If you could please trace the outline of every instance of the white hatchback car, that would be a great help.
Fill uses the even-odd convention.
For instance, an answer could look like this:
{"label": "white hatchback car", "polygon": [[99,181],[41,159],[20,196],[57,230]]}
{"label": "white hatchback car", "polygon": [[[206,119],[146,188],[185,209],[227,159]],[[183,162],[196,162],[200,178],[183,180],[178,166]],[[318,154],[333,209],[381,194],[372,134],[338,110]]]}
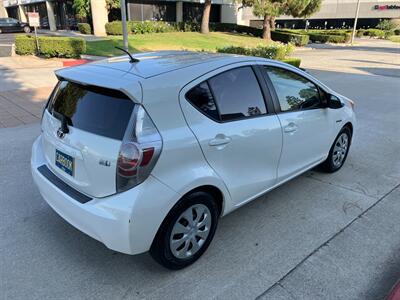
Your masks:
{"label": "white hatchback car", "polygon": [[320,163],[329,173],[340,169],[346,159],[352,139],[355,121],[352,101],[336,93],[305,72],[284,63],[254,57],[186,52],[154,52],[137,55],[132,60],[124,56],[57,71],[58,83],[51,95],[44,111],[41,126],[41,134],[33,144],[31,163],[33,177],[43,197],[54,210],[75,227],[114,250],[128,254],[138,254],[149,250],[154,259],[169,269],[180,269],[196,261],[205,251],[213,238],[219,218]]}

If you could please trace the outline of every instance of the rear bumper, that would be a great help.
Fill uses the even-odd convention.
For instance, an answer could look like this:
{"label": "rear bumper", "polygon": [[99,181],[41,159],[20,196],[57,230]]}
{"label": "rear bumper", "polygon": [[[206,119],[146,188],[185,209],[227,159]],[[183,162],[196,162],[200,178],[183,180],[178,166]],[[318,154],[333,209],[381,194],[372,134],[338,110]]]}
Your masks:
{"label": "rear bumper", "polygon": [[104,244],[110,249],[127,254],[137,254],[148,250],[160,225],[168,212],[179,198],[179,195],[155,178],[151,176],[142,184],[126,192],[103,198],[94,198],[86,203],[81,203],[72,197],[54,184],[39,172],[38,168],[46,164],[41,145],[41,136],[34,143],[32,148],[31,169],[33,178],[43,198],[59,215],[76,228]]}

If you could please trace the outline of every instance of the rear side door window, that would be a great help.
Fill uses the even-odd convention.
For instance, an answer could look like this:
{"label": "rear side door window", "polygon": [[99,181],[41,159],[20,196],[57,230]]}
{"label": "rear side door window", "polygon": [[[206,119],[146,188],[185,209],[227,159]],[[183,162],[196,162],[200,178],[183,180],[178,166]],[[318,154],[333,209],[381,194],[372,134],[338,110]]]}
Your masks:
{"label": "rear side door window", "polygon": [[208,84],[206,80],[189,90],[186,95],[186,99],[195,107],[204,114],[214,120],[219,121],[219,114],[213,97]]}
{"label": "rear side door window", "polygon": [[256,76],[253,69],[249,66],[232,69],[217,75],[197,85],[186,93],[186,99],[200,111],[208,117],[216,121],[223,122],[238,120],[265,114],[267,113],[265,102]]}
{"label": "rear side door window", "polygon": [[263,96],[258,82],[253,70],[250,66],[246,66],[230,70],[213,77],[208,80],[219,111],[221,121],[230,121],[266,114],[266,108]]}
{"label": "rear side door window", "polygon": [[302,110],[321,108],[321,99],[318,87],[313,83],[307,79],[291,71],[280,68],[267,66],[269,67],[265,67],[266,72],[276,92],[282,112]]}

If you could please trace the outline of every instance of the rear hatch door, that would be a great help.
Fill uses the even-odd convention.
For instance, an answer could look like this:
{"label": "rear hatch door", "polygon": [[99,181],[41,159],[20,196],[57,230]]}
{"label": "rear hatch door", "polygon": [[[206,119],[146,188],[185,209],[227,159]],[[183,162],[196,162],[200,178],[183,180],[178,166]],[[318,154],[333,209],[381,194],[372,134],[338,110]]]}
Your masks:
{"label": "rear hatch door", "polygon": [[[61,78],[54,91],[44,112],[42,123],[42,142],[47,164],[51,171],[69,185],[88,196],[97,197],[104,197],[116,192],[116,163],[123,136],[130,121],[135,104],[125,93],[117,89],[103,88],[97,86],[73,82],[69,80]],[[69,133],[62,133],[63,122],[67,122]]]}

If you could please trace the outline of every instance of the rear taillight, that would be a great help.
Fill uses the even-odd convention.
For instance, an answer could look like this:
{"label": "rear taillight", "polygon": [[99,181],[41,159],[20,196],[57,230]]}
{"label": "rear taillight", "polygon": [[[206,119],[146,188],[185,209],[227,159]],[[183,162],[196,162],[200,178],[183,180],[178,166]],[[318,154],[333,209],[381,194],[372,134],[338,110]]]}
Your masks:
{"label": "rear taillight", "polygon": [[116,174],[116,184],[117,192],[123,192],[143,182],[150,174],[156,163],[162,148],[162,139],[156,127],[142,106],[138,105],[135,109],[122,142],[118,156]]}

